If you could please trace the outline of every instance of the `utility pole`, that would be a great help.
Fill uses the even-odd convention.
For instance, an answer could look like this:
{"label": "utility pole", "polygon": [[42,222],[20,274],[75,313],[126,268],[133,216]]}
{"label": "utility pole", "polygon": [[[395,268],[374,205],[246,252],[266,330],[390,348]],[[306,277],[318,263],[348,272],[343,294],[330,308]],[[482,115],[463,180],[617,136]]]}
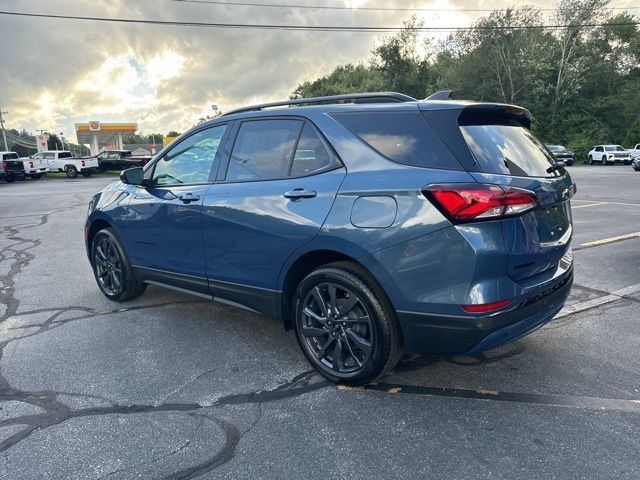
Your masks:
{"label": "utility pole", "polygon": [[3,140],[4,140],[5,151],[8,151],[8,146],[5,131],[4,125],[4,121],[2,115],[4,114],[8,114],[7,110],[3,112],[1,108],[0,109],[0,127],[2,131]]}

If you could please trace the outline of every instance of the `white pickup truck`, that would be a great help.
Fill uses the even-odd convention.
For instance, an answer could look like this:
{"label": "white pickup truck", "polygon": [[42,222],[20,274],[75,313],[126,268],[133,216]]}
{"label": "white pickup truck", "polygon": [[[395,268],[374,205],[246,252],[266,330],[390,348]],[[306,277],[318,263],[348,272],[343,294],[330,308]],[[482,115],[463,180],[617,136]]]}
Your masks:
{"label": "white pickup truck", "polygon": [[640,157],[640,143],[637,144],[628,150],[633,160],[634,159]]}
{"label": "white pickup truck", "polygon": [[65,172],[68,178],[75,178],[81,173],[84,177],[88,177],[93,173],[98,172],[98,160],[95,158],[74,158],[70,151],[44,151],[43,154],[48,163],[48,172]]}
{"label": "white pickup truck", "polygon": [[24,166],[25,176],[28,176],[35,180],[40,178],[45,175],[48,171],[48,162],[44,156],[44,152],[40,152],[28,157],[23,157],[19,159],[23,161]]}

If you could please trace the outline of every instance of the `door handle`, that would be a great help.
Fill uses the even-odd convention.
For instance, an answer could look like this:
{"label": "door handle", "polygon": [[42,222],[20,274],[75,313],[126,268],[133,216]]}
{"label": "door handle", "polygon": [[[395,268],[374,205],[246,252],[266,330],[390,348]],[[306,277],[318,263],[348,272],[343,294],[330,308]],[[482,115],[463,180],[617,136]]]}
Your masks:
{"label": "door handle", "polygon": [[188,203],[189,202],[197,201],[201,198],[199,196],[194,194],[190,192],[182,194],[178,197],[181,201]]}
{"label": "door handle", "polygon": [[294,200],[308,198],[312,198],[316,196],[317,192],[313,190],[307,190],[300,188],[296,188],[296,189],[289,191],[284,194],[284,197]]}

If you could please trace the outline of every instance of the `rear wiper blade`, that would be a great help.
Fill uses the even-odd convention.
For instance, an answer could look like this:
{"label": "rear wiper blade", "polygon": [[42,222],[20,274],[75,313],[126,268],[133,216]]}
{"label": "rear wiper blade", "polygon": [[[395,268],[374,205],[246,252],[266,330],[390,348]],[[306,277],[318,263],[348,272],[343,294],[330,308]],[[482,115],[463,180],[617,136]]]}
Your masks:
{"label": "rear wiper blade", "polygon": [[553,173],[553,172],[565,167],[567,167],[566,166],[565,162],[561,161],[555,161],[557,162],[548,168],[546,170],[547,173]]}

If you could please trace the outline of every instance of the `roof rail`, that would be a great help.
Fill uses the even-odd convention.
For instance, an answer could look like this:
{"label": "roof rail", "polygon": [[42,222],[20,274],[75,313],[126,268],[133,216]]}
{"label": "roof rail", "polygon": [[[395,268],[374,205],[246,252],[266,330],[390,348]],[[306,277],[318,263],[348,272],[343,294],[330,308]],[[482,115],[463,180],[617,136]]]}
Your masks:
{"label": "roof rail", "polygon": [[348,94],[318,97],[297,99],[253,105],[232,110],[223,114],[222,116],[245,112],[258,111],[268,108],[282,106],[310,105],[313,104],[332,103],[352,101],[354,103],[390,103],[411,102],[418,101],[414,98],[400,93],[392,92],[377,92],[373,93],[366,93]]}
{"label": "roof rail", "polygon": [[443,90],[434,93],[425,99],[425,100],[429,101],[432,100],[452,100],[453,96],[453,90]]}

